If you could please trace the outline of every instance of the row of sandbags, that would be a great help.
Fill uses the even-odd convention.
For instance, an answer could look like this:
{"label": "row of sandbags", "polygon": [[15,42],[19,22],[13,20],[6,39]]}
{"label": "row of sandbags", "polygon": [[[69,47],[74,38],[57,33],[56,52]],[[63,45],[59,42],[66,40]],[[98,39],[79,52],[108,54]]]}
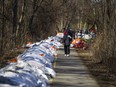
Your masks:
{"label": "row of sandbags", "polygon": [[50,87],[50,79],[54,78],[56,77],[56,73],[53,68],[52,64],[55,60],[55,58],[57,55],[56,49],[58,49],[62,44],[58,41],[60,40],[59,37],[55,36],[56,37],[48,37],[48,39],[38,42],[31,44],[30,43],[25,46],[30,48],[28,49],[21,54],[15,58],[15,62],[13,61],[12,61],[5,67],[1,69],[0,70],[0,87]]}

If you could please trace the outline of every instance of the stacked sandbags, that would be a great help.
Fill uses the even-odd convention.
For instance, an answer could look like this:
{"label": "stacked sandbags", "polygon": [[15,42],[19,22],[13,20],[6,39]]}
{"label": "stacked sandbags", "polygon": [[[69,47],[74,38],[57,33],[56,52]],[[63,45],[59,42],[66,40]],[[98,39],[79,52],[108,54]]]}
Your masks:
{"label": "stacked sandbags", "polygon": [[24,52],[15,58],[11,61],[10,61],[9,65],[8,65],[0,70],[0,87],[50,87],[50,79],[54,78],[56,77],[56,73],[53,68],[52,65],[52,64],[55,60],[55,58],[57,54],[56,49],[57,49],[62,45],[59,41],[59,39],[56,35],[55,37],[49,37],[48,39],[38,42],[31,44],[33,43],[30,43],[25,46],[30,48],[28,49]]}

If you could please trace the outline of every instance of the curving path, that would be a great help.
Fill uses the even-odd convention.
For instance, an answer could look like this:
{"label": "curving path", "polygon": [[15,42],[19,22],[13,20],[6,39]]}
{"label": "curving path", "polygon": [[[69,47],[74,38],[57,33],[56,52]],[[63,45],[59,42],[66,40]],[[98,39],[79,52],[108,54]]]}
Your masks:
{"label": "curving path", "polygon": [[95,80],[90,74],[87,68],[83,63],[81,59],[77,56],[77,52],[72,47],[71,52],[71,53],[70,57],[65,57],[64,55],[63,48],[60,48],[60,50],[58,52],[59,55],[57,60],[55,64],[54,62],[55,68],[55,72],[56,70],[57,75],[53,82],[52,81],[51,87],[99,87],[99,86]]}

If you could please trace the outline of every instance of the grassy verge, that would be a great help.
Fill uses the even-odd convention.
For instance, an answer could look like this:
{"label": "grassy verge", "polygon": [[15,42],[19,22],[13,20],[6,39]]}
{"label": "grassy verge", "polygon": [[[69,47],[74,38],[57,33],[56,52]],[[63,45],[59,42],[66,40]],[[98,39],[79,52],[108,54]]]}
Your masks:
{"label": "grassy verge", "polygon": [[116,87],[116,74],[114,73],[110,74],[109,71],[109,69],[105,64],[101,63],[96,63],[93,61],[92,54],[90,51],[91,50],[84,50],[78,49],[80,50],[77,50],[79,56],[81,57],[85,64],[88,68],[97,81],[100,86],[101,87]]}

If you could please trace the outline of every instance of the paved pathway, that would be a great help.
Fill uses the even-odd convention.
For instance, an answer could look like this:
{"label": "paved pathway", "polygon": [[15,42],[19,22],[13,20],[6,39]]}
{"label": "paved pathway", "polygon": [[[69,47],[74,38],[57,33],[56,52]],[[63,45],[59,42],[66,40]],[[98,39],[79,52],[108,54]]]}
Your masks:
{"label": "paved pathway", "polygon": [[57,74],[57,75],[52,84],[51,83],[51,87],[99,87],[97,83],[92,77],[89,72],[87,68],[83,63],[81,59],[77,56],[77,52],[73,49],[71,49],[71,53],[70,57],[65,57],[64,55],[63,48],[61,48],[58,52],[59,55],[56,64],[55,62],[56,67],[55,65],[55,70]]}

